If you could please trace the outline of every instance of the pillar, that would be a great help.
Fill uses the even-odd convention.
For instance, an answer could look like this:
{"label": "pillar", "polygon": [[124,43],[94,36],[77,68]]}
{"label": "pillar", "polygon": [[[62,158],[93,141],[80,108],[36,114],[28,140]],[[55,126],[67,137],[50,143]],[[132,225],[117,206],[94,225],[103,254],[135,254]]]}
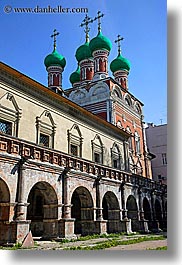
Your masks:
{"label": "pillar", "polygon": [[144,232],[145,233],[149,233],[148,225],[148,221],[144,219],[144,214],[142,202],[142,191],[141,189],[143,188],[139,187],[138,188],[139,204],[139,217],[140,231]]}
{"label": "pillar", "polygon": [[95,220],[96,226],[96,232],[100,234],[105,234],[107,231],[107,221],[103,219],[103,212],[102,203],[100,197],[100,179],[98,176],[96,180],[95,179],[96,195],[96,222]]}
{"label": "pillar", "polygon": [[126,171],[129,171],[129,154],[128,156],[129,152],[129,145],[128,141],[123,141],[124,149],[124,154],[125,168]]}
{"label": "pillar", "polygon": [[125,205],[125,186],[124,188],[125,182],[123,181],[120,186],[121,196],[122,211],[120,212],[122,213],[121,216],[121,232],[126,232],[127,234],[131,234],[132,232],[131,224],[131,220],[127,218],[127,209],[125,207],[126,203]]}
{"label": "pillar", "polygon": [[67,169],[65,169],[62,173],[62,178],[63,196],[63,218],[59,220],[59,225],[58,223],[59,229],[59,237],[69,238],[73,238],[75,237],[74,230],[74,225],[75,219],[73,218],[71,218],[71,206],[69,195],[70,193],[69,188],[70,184],[70,180],[71,176],[69,174]]}
{"label": "pillar", "polygon": [[125,207],[125,186],[124,188],[125,183],[123,181],[120,187],[121,195],[122,210],[122,220],[124,220],[128,219],[127,216],[127,211]]}
{"label": "pillar", "polygon": [[17,192],[17,202],[15,215],[15,219],[14,221],[16,225],[16,241],[18,242],[22,242],[29,232],[30,220],[26,220],[27,212],[27,208],[29,204],[30,203],[25,202],[25,198],[24,197],[25,193],[26,181],[26,172],[25,174],[26,169],[24,165],[24,163],[27,161],[23,158],[21,158],[18,171],[18,175]]}

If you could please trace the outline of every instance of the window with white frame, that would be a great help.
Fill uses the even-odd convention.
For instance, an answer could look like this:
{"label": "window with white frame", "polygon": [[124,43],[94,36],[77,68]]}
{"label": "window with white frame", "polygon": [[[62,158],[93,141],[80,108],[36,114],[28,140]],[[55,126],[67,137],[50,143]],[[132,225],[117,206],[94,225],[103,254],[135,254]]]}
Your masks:
{"label": "window with white frame", "polygon": [[138,133],[139,132],[135,132],[135,150],[136,154],[140,154],[141,153],[140,142],[140,137]]}
{"label": "window with white frame", "polygon": [[19,125],[20,120],[22,112],[22,111],[19,107],[14,96],[10,92],[6,93],[0,98],[0,133],[2,133],[18,137]]}
{"label": "window with white frame", "polygon": [[[129,137],[128,139],[128,143],[129,151],[133,151],[132,141],[132,137]],[[129,126],[127,126],[126,131],[131,134],[131,130]]]}
{"label": "window with white frame", "polygon": [[94,140],[91,141],[92,149],[92,160],[97,163],[103,164],[104,160],[103,155],[104,148],[103,144],[99,135],[96,135],[94,139]]}
{"label": "window with white frame", "polygon": [[75,123],[69,131],[68,129],[68,153],[72,155],[82,157],[82,149],[83,139],[79,126],[76,124]]}
{"label": "window with white frame", "polygon": [[46,110],[39,116],[41,117],[36,117],[36,131],[37,129],[36,138],[36,143],[42,146],[48,147],[50,148],[54,148],[54,140],[55,136],[56,126],[52,117],[51,113],[47,110]]}
{"label": "window with white frame", "polygon": [[111,149],[111,155],[112,167],[119,169],[121,168],[121,155],[119,147],[116,143],[114,143]]}

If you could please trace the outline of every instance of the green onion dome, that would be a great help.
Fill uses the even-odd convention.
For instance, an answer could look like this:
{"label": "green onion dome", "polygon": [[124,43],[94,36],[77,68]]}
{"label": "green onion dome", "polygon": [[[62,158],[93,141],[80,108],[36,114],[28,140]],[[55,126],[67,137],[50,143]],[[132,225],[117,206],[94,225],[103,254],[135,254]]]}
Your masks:
{"label": "green onion dome", "polygon": [[76,51],[76,52],[75,56],[78,62],[79,62],[85,59],[91,58],[92,56],[89,45],[89,42],[87,41],[86,40],[85,44],[81,45]]}
{"label": "green onion dome", "polygon": [[46,56],[45,61],[44,59],[44,63],[47,69],[50,66],[62,66],[60,67],[64,68],[66,64],[66,60],[65,59],[62,55],[58,53],[56,49],[54,49],[52,53]]}
{"label": "green onion dome", "polygon": [[103,32],[99,32],[97,36],[91,40],[89,45],[90,47],[90,49],[92,53],[97,50],[105,50],[110,51],[112,47],[112,44],[110,40],[101,33]]}
{"label": "green onion dome", "polygon": [[77,68],[76,70],[77,71],[75,71],[71,74],[69,79],[72,85],[75,83],[80,82],[80,69],[79,64]]}
{"label": "green onion dome", "polygon": [[129,71],[130,69],[130,64],[129,60],[128,60],[125,58],[120,55],[122,54],[120,54],[111,62],[110,67],[110,68],[113,73],[120,70],[125,70]]}

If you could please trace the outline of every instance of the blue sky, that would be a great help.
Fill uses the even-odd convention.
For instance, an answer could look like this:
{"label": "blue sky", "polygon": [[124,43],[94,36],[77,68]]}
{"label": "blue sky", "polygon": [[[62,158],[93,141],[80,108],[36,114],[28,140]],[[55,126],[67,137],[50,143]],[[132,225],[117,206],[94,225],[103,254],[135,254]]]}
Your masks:
{"label": "blue sky", "polygon": [[[50,14],[40,13],[14,13],[16,12],[5,13],[4,9],[6,6],[14,8],[20,7],[43,8],[50,6],[53,8],[59,6],[66,8],[88,8],[88,15],[93,18],[97,15],[98,10],[105,14],[101,25],[103,34],[109,38],[113,44],[109,57],[109,64],[117,55],[117,47],[114,41],[119,33],[124,39],[122,46],[122,55],[131,61],[131,68],[128,80],[129,84],[129,90],[133,95],[144,103],[144,121],[158,124],[167,122],[167,13],[166,0],[152,0],[148,1],[144,0],[100,0],[96,1],[92,0],[64,0],[60,1],[56,0],[53,1],[41,0],[22,1],[0,0],[0,60],[41,83],[47,86],[47,73],[44,64],[44,59],[46,55],[52,52],[53,46],[53,41],[50,36],[55,28],[61,33],[57,39],[57,49],[65,58],[67,63],[63,75],[63,89],[71,87],[69,80],[70,74],[76,69],[77,63],[75,56],[75,52],[78,47],[85,42],[85,36],[84,29],[79,26],[84,18],[86,13],[54,13]],[[97,32],[97,24],[95,21],[90,27],[90,39],[96,36]]]}

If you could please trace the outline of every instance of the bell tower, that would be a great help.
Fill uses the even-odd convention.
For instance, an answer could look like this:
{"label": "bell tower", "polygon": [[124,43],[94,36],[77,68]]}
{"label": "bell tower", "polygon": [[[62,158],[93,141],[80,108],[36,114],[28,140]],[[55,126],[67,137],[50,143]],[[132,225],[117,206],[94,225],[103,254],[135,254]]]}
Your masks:
{"label": "bell tower", "polygon": [[98,11],[98,16],[94,18],[94,20],[98,20],[98,32],[97,36],[90,41],[90,48],[94,61],[94,76],[93,81],[97,80],[98,79],[102,79],[108,77],[108,59],[109,53],[112,47],[111,41],[106,37],[102,34],[101,29],[101,18],[105,15]]}
{"label": "bell tower", "polygon": [[51,36],[54,40],[54,44],[53,51],[51,54],[47,55],[44,61],[45,66],[48,73],[48,87],[52,90],[58,93],[58,92],[62,91],[62,73],[66,64],[66,61],[64,57],[60,54],[58,52],[56,48],[56,37],[60,34],[55,29],[52,35]]}

